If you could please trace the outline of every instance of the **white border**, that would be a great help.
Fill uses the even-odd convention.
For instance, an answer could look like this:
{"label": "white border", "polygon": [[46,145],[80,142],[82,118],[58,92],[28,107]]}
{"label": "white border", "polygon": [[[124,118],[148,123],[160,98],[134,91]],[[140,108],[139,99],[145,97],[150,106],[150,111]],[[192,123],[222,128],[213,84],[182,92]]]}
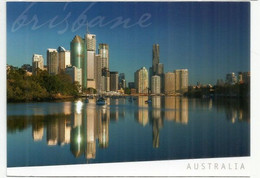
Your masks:
{"label": "white border", "polygon": [[7,164],[6,157],[6,108],[6,73],[5,75],[6,69],[6,6],[5,1],[0,1],[0,51],[0,99],[1,97],[0,102],[1,102],[0,106],[0,111],[1,115],[0,120],[0,177],[2,177],[6,175],[6,162]]}
{"label": "white border", "polygon": [[[252,178],[256,178],[260,177],[260,172],[258,169],[257,165],[260,161],[259,132],[260,121],[257,114],[259,109],[258,104],[260,85],[257,86],[260,67],[260,61],[259,63],[260,56],[259,33],[260,5],[258,1],[253,1],[251,4],[251,85],[252,83],[251,92],[251,117],[250,121],[251,131],[251,157],[229,158],[205,159],[186,160],[166,161],[137,162],[123,163],[97,164],[85,165],[53,166],[35,167],[13,168],[7,168],[7,174],[14,176],[91,176],[222,176],[251,176]],[[0,88],[1,98],[1,105],[0,109],[2,116],[0,120],[0,143],[1,147],[0,152],[0,177],[6,176],[6,97],[6,76],[5,72],[6,68],[6,14],[6,6],[5,1],[0,1],[0,20],[1,36],[0,57],[0,71],[1,73],[0,78],[2,85]],[[193,164],[194,163],[216,163],[223,164],[235,163],[244,164],[245,170],[207,170],[195,171],[197,170],[187,171],[187,163]],[[8,2],[16,1],[19,2],[18,0],[8,0]],[[41,2],[46,2],[50,0],[41,0]]]}

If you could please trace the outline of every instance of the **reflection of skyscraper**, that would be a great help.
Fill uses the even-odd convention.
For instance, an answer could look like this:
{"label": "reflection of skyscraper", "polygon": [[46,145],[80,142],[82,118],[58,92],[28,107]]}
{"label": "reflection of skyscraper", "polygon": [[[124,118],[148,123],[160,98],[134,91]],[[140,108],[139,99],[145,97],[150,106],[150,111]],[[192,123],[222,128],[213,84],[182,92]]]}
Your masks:
{"label": "reflection of skyscraper", "polygon": [[80,101],[79,101],[75,103],[74,112],[74,113],[72,116],[71,127],[72,125],[71,132],[71,136],[70,149],[72,153],[75,157],[79,157],[83,152],[84,147],[83,140],[84,138],[82,124],[82,109],[83,103]]}
{"label": "reflection of skyscraper", "polygon": [[136,118],[138,122],[139,123],[144,126],[149,122],[149,113],[147,108],[143,108],[148,106],[147,105],[145,102],[147,99],[148,101],[148,97],[146,96],[139,96],[138,98],[138,102],[137,102],[139,109],[138,107],[138,111],[135,115]]}
{"label": "reflection of skyscraper", "polygon": [[95,124],[96,116],[95,111],[96,113],[96,109],[94,106],[93,108],[87,107],[86,110],[86,143],[87,144],[85,149],[85,155],[86,159],[94,159],[96,155],[96,150],[95,133],[95,128],[96,128]]}
{"label": "reflection of skyscraper", "polygon": [[188,98],[182,98],[181,103],[182,101],[181,106],[181,120],[182,124],[187,124],[188,122]]}
{"label": "reflection of skyscraper", "polygon": [[97,111],[97,116],[99,128],[98,136],[99,146],[101,148],[107,148],[109,143],[109,126],[110,118],[108,114],[106,109],[102,108],[99,108]]}
{"label": "reflection of skyscraper", "polygon": [[58,74],[58,53],[56,49],[48,49],[47,52],[47,69],[49,74],[53,74],[54,75]]}
{"label": "reflection of skyscraper", "polygon": [[152,125],[153,131],[153,147],[155,148],[159,148],[159,131],[160,127],[159,129],[159,123],[160,119],[153,119]]}
{"label": "reflection of skyscraper", "polygon": [[175,105],[176,103],[175,98],[177,97],[170,96],[166,96],[165,99],[165,119],[168,120],[174,120],[175,118],[175,110],[176,106]]}
{"label": "reflection of skyscraper", "polygon": [[152,114],[152,118],[155,119],[161,119],[161,108],[160,110],[161,106],[161,97],[159,96],[153,96],[152,99],[152,108],[153,106]]}
{"label": "reflection of skyscraper", "polygon": [[56,118],[51,120],[47,123],[47,144],[51,146],[54,145],[56,145],[58,141],[58,121]]}
{"label": "reflection of skyscraper", "polygon": [[44,132],[44,126],[42,122],[38,123],[37,121],[35,124],[32,124],[32,133],[33,139],[34,141],[38,141],[42,140]]}

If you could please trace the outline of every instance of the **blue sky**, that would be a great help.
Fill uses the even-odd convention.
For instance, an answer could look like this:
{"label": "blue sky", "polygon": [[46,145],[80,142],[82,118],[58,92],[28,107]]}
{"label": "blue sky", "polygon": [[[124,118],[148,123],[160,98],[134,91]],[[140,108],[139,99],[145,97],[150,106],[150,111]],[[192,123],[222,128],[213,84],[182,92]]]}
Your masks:
{"label": "blue sky", "polygon": [[[97,39],[97,43],[105,43],[109,44],[110,51],[110,71],[124,72],[126,75],[127,82],[134,80],[134,72],[138,69],[144,66],[148,69],[152,64],[152,45],[157,42],[160,46],[160,62],[164,64],[164,72],[172,71],[176,69],[187,68],[189,71],[189,84],[195,84],[198,82],[215,84],[218,78],[224,79],[226,74],[230,72],[250,71],[250,2],[162,2],[107,2],[93,3],[89,2],[67,3],[52,3],[48,2],[42,3],[7,2],[7,63],[16,66],[20,66],[26,63],[31,64],[32,55],[35,53],[43,55],[46,63],[46,52],[47,48],[55,48],[62,46],[69,50],[71,41],[75,35],[83,36],[86,32],[86,23],[88,20],[90,33],[96,34]],[[116,25],[117,19],[128,20],[128,29],[123,24]]]}

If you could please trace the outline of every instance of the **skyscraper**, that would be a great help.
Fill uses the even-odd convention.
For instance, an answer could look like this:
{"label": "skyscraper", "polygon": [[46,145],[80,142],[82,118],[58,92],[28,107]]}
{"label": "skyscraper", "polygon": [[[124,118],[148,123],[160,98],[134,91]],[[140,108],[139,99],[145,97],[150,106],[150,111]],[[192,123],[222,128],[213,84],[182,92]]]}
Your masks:
{"label": "skyscraper", "polygon": [[175,71],[175,91],[178,93],[183,94],[188,91],[188,69],[178,69],[176,70]]}
{"label": "skyscraper", "polygon": [[108,69],[106,68],[102,68],[101,84],[101,91],[106,92],[106,91],[110,91],[110,73]]}
{"label": "skyscraper", "polygon": [[147,94],[148,92],[148,72],[146,68],[144,67],[142,67],[142,68],[136,71],[135,74],[135,86],[137,90],[138,93],[143,94]]}
{"label": "skyscraper", "polygon": [[87,33],[85,36],[85,41],[87,41],[87,51],[92,51],[96,52],[96,35]]}
{"label": "skyscraper", "polygon": [[70,58],[70,51],[67,51],[64,47],[60,46],[59,46],[57,50],[58,52],[58,71],[59,73],[65,70],[66,66],[70,66],[71,65]]}
{"label": "skyscraper", "polygon": [[95,71],[94,73],[95,67],[95,52],[93,51],[87,51],[87,88],[96,88],[95,77]]}
{"label": "skyscraper", "polygon": [[71,52],[71,65],[74,66],[79,69],[82,69],[82,88],[85,89],[87,88],[87,65],[86,67],[87,63],[85,58],[84,49],[84,42],[80,36],[76,35],[73,40],[72,40],[70,44]]}
{"label": "skyscraper", "polygon": [[117,93],[118,89],[118,72],[110,72],[110,91],[116,91]]}
{"label": "skyscraper", "polygon": [[100,45],[99,43],[99,54],[102,61],[102,68],[104,68],[104,67],[108,69],[109,69],[109,48],[108,44],[101,43]]}
{"label": "skyscraper", "polygon": [[151,88],[152,94],[160,94],[161,92],[161,80],[160,76],[156,75],[152,76],[152,86],[151,84],[152,87]]}
{"label": "skyscraper", "polygon": [[95,61],[94,65],[95,64],[94,68],[95,70],[94,69],[95,77],[96,89],[98,93],[101,91],[102,85],[101,87],[102,83],[101,80],[102,72],[102,68],[101,64],[102,66],[101,62],[102,64],[101,59],[99,54],[97,55],[95,55]]}
{"label": "skyscraper", "polygon": [[85,34],[84,45],[84,51],[86,64],[87,70],[87,83],[86,87],[89,88],[96,88],[95,75],[94,68],[95,70],[95,61],[96,43],[96,35],[92,34],[89,34],[88,30],[86,36]]}
{"label": "skyscraper", "polygon": [[35,75],[38,68],[39,69],[44,70],[44,60],[42,55],[37,54],[33,54],[32,61],[32,71],[33,75]]}
{"label": "skyscraper", "polygon": [[175,82],[176,84],[175,79],[175,73],[171,72],[167,72],[164,77],[165,81],[164,82],[164,91],[166,95],[176,94],[175,93]]}
{"label": "skyscraper", "polygon": [[119,82],[119,89],[127,87],[125,85],[125,74],[124,73],[120,73],[119,76],[119,80],[118,78]]}
{"label": "skyscraper", "polygon": [[153,47],[152,57],[153,57],[152,61],[153,75],[157,73],[157,66],[159,63],[159,44],[154,44]]}
{"label": "skyscraper", "polygon": [[56,49],[47,49],[47,70],[49,74],[53,74],[54,75],[58,74],[58,53]]}

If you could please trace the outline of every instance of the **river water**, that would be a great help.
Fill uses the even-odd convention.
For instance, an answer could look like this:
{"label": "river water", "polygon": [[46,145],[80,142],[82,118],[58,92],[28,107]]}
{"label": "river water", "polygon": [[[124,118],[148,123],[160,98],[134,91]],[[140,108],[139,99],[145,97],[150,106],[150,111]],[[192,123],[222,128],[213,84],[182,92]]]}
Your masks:
{"label": "river water", "polygon": [[145,96],[139,96],[130,100],[129,97],[123,98],[107,98],[107,105],[101,106],[96,105],[94,99],[90,99],[88,103],[84,102],[84,99],[73,101],[27,103],[7,103],[7,167],[59,165],[93,163],[125,162],[134,161],[169,160],[180,159],[205,158],[250,156],[250,109],[247,102],[234,99],[190,99],[183,97],[166,96],[168,97],[153,96],[151,103],[144,103],[149,98]]}

